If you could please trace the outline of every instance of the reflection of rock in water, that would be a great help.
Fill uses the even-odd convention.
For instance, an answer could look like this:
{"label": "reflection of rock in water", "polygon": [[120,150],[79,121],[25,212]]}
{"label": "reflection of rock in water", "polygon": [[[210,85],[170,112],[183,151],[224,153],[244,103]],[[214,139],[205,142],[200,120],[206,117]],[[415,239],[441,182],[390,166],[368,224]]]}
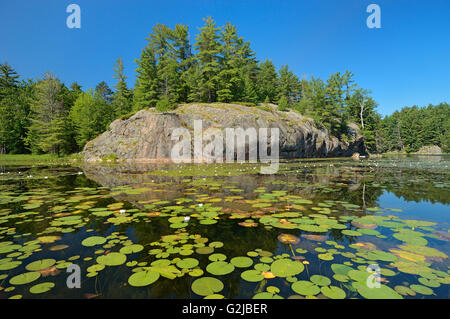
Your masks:
{"label": "reflection of rock in water", "polygon": [[442,156],[426,155],[418,155],[414,157],[418,157],[416,158],[420,160],[420,161],[427,162],[439,162],[443,161],[443,160]]}
{"label": "reflection of rock in water", "polygon": [[[369,160],[357,163],[344,160],[313,160],[285,162],[280,165],[280,170],[277,174],[265,175],[239,172],[237,164],[221,164],[221,172],[237,172],[233,176],[213,176],[215,164],[187,164],[181,165],[149,163],[122,163],[114,165],[85,164],[83,168],[85,176],[103,186],[112,188],[120,186],[147,187],[153,183],[159,184],[160,191],[155,192],[151,191],[138,195],[128,195],[123,193],[116,198],[121,200],[138,201],[184,197],[185,188],[196,187],[216,197],[231,195],[221,187],[213,192],[207,187],[214,183],[232,185],[243,191],[234,195],[240,195],[248,199],[255,199],[261,194],[253,192],[256,187],[265,187],[265,192],[270,192],[274,190],[284,190],[290,195],[295,195],[318,201],[330,200],[345,201],[365,207],[377,206],[378,197],[386,190],[406,200],[418,201],[423,200],[437,201],[448,205],[450,201],[447,184],[448,171],[433,167],[420,169],[416,167],[412,168],[405,162],[388,160]],[[151,175],[152,171],[166,172],[170,170],[181,173],[177,176],[165,176]],[[209,174],[202,175],[203,169]]]}
{"label": "reflection of rock in water", "polygon": [[[232,185],[243,191],[234,195],[243,195],[245,199],[255,199],[261,194],[253,192],[255,188],[264,186],[267,193],[276,190],[283,190],[290,194],[310,199],[316,198],[321,201],[325,199],[336,200],[346,200],[359,202],[362,196],[356,195],[362,191],[360,184],[364,177],[364,170],[357,168],[339,167],[331,165],[309,166],[272,175],[251,174],[228,176],[159,176],[151,175],[151,171],[160,171],[174,169],[174,164],[138,163],[121,163],[116,165],[102,165],[88,164],[83,167],[86,177],[104,186],[112,188],[121,186],[142,187],[149,187],[153,184],[158,184],[159,191],[148,191],[138,195],[121,194],[114,197],[119,200],[126,200],[131,202],[144,201],[155,199],[170,199],[184,196],[185,189],[192,187],[192,183],[200,183],[201,189],[216,197],[222,197],[231,195],[222,188],[212,191],[204,188],[214,183]],[[333,187],[335,191],[322,194],[320,190],[325,187]],[[346,193],[354,193],[350,196],[341,196]],[[196,164],[186,164],[187,169]],[[335,184],[341,185],[337,188]],[[202,185],[202,180],[206,181]],[[167,187],[163,185],[167,182]]]}

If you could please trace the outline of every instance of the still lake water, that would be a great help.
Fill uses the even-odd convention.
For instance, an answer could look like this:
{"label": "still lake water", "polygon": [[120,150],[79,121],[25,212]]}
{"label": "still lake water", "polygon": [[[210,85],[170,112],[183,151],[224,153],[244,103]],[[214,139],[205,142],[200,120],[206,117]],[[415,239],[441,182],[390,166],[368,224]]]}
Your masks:
{"label": "still lake water", "polygon": [[[130,164],[77,166],[69,165],[13,165],[0,163],[0,298],[317,298],[449,298],[450,268],[450,190],[450,156],[415,156],[357,161],[344,159],[299,160],[283,162],[278,173],[273,175],[261,175],[257,164],[194,165]],[[74,264],[80,267],[80,288],[69,289],[66,283]]]}

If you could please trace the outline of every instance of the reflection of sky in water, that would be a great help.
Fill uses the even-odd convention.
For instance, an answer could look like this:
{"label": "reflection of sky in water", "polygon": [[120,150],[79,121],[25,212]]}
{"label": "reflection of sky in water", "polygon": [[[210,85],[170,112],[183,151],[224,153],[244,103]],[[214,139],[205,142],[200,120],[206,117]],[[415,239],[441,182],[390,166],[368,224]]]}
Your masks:
{"label": "reflection of sky in water", "polygon": [[386,191],[378,198],[379,205],[380,207],[389,208],[395,208],[402,209],[402,212],[393,212],[403,219],[421,219],[440,223],[435,227],[448,229],[450,220],[450,206],[439,203],[432,203],[428,201],[422,201],[418,202],[412,201],[407,201],[398,197],[390,192]]}

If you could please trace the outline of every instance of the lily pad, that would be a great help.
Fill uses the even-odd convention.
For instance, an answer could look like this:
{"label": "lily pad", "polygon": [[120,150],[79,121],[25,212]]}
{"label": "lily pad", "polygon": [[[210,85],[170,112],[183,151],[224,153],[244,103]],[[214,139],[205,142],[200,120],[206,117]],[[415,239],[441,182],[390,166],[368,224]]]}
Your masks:
{"label": "lily pad", "polygon": [[142,251],[144,247],[142,245],[138,244],[133,244],[125,246],[120,249],[120,253],[125,254],[129,254],[136,253]]}
{"label": "lily pad", "polygon": [[83,240],[81,243],[83,246],[90,247],[97,245],[101,245],[105,243],[106,242],[106,238],[98,236],[92,236]]}
{"label": "lily pad", "polygon": [[287,277],[294,276],[300,273],[304,270],[304,266],[301,262],[283,258],[284,259],[279,259],[273,262],[271,266],[271,272],[276,275],[274,276],[281,277]]}
{"label": "lily pad", "polygon": [[128,282],[131,286],[136,287],[140,287],[147,286],[153,283],[159,279],[160,275],[158,272],[149,270],[149,271],[145,270],[144,271],[140,271],[133,274],[129,277]]}
{"label": "lily pad", "polygon": [[116,266],[121,265],[126,262],[126,255],[117,252],[113,252],[106,255],[103,255],[96,258],[97,263],[102,264],[106,266]]}
{"label": "lily pad", "polygon": [[38,294],[47,292],[52,289],[55,285],[54,283],[50,282],[45,282],[43,283],[37,284],[30,288],[30,293],[34,294]]}
{"label": "lily pad", "polygon": [[300,280],[302,281],[297,281],[293,283],[291,287],[293,291],[299,294],[306,296],[310,296],[317,295],[321,290],[319,287],[312,282],[308,281]]}
{"label": "lily pad", "polygon": [[41,275],[39,272],[31,271],[33,272],[28,272],[12,277],[9,281],[11,285],[21,285],[30,283],[38,279]]}
{"label": "lily pad", "polygon": [[252,282],[258,282],[264,279],[264,277],[261,271],[255,270],[248,270],[241,273],[241,278],[247,281]]}
{"label": "lily pad", "polygon": [[345,291],[338,287],[334,286],[323,286],[325,287],[321,287],[321,292],[327,297],[333,299],[343,299],[347,296],[346,295]]}
{"label": "lily pad", "polygon": [[403,299],[403,297],[393,289],[385,285],[380,285],[380,287],[373,286],[375,287],[372,288],[368,287],[366,283],[358,282],[354,282],[353,287],[357,290],[360,295],[367,299]]}
{"label": "lily pad", "polygon": [[56,260],[54,259],[43,259],[41,260],[35,261],[27,265],[25,268],[30,271],[39,271],[48,268],[52,266],[56,263]]}
{"label": "lily pad", "polygon": [[196,259],[192,258],[186,258],[181,260],[176,263],[177,267],[182,268],[180,269],[189,268],[195,268],[199,263],[200,262]]}
{"label": "lily pad", "polygon": [[219,280],[215,278],[211,277],[203,277],[194,281],[191,287],[192,291],[198,295],[203,296],[207,296],[212,295],[221,291],[224,287],[223,283]]}
{"label": "lily pad", "polygon": [[230,273],[234,271],[235,268],[233,264],[223,261],[216,261],[218,262],[213,262],[209,264],[206,268],[207,269],[205,270],[214,275],[225,275]]}
{"label": "lily pad", "polygon": [[253,263],[252,259],[251,258],[242,256],[243,257],[235,257],[230,260],[231,264],[232,264],[236,267],[241,268],[245,268],[250,267]]}
{"label": "lily pad", "polygon": [[411,289],[416,292],[425,295],[431,295],[433,294],[433,290],[430,288],[422,285],[418,285],[414,284],[410,286]]}
{"label": "lily pad", "polygon": [[328,278],[324,276],[320,275],[312,275],[310,278],[311,282],[312,282],[320,286],[327,286],[331,284],[331,280]]}

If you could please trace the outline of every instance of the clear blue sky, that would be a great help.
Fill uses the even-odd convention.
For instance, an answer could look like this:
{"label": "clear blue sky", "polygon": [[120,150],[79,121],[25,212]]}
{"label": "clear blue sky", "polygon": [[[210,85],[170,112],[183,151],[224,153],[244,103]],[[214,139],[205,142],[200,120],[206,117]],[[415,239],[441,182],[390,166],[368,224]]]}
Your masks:
{"label": "clear blue sky", "polygon": [[[67,86],[76,80],[84,89],[91,88],[103,80],[112,86],[115,82],[112,78],[114,60],[122,55],[130,87],[135,83],[135,62],[146,43],[145,39],[155,23],[162,23],[172,26],[177,23],[189,24],[192,41],[203,23],[202,17],[212,16],[220,26],[229,21],[237,26],[240,35],[250,42],[259,60],[271,58],[277,67],[287,63],[298,76],[316,76],[325,79],[333,72],[349,70],[354,72],[356,82],[365,88],[370,89],[379,106],[379,112],[386,115],[404,106],[436,104],[443,101],[450,102],[450,0],[409,1],[405,0],[341,0],[288,1],[262,0],[130,0],[126,1],[110,0],[16,0],[12,1],[0,0],[0,62],[8,62],[24,78],[39,78],[46,71],[53,71]],[[66,6],[76,2],[81,8],[81,29],[70,29],[66,27]],[[376,2],[381,8],[381,29],[369,29],[366,25],[366,6]]]}

